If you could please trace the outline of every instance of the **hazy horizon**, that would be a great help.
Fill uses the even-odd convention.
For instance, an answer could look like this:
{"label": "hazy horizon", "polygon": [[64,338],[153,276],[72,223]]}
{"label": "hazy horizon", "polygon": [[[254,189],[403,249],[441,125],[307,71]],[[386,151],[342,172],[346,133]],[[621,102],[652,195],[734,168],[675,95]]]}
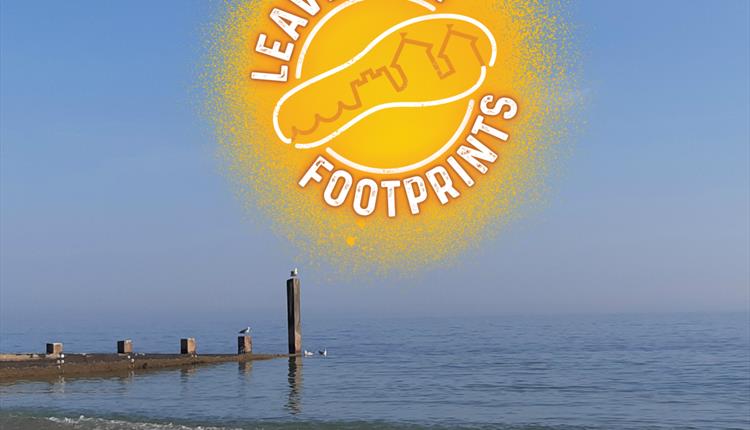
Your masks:
{"label": "hazy horizon", "polygon": [[501,234],[444,266],[408,277],[374,276],[337,280],[323,263],[295,261],[295,246],[272,232],[269,219],[247,213],[224,169],[209,122],[201,116],[200,77],[205,34],[222,2],[139,2],[124,4],[85,1],[70,3],[3,2],[0,13],[0,325],[107,318],[213,315],[240,313],[274,316],[284,312],[284,281],[292,267],[300,267],[303,285],[303,316],[368,315],[402,316],[423,315],[714,312],[750,310],[750,164],[749,3],[741,1],[709,4],[676,2],[580,2],[569,6],[581,55],[580,82],[584,104],[583,123],[557,173],[550,177],[546,199]]}

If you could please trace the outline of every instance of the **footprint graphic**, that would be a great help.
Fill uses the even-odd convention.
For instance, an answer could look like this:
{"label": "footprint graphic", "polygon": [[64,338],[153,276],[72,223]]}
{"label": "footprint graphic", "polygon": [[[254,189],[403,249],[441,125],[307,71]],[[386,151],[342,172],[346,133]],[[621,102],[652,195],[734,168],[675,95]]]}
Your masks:
{"label": "footprint graphic", "polygon": [[300,84],[281,97],[275,108],[273,117],[275,130],[282,141],[301,149],[317,147],[326,144],[365,118],[385,109],[412,108],[440,105],[459,101],[473,94],[484,81],[488,68],[494,66],[497,51],[495,39],[487,27],[472,18],[455,14],[433,14],[407,20],[390,28],[377,37],[357,55],[345,63]]}

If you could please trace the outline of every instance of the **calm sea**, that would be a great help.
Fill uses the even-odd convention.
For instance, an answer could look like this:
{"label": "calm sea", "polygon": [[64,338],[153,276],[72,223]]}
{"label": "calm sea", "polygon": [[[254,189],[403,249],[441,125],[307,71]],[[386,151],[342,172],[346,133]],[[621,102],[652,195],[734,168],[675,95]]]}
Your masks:
{"label": "calm sea", "polygon": [[[238,363],[97,379],[61,379],[49,382],[28,382],[0,385],[0,429],[315,429],[456,428],[497,429],[750,429],[750,327],[747,313],[715,314],[461,318],[427,319],[303,320],[304,346],[309,349],[327,348],[329,356],[272,360],[243,365]],[[0,348],[4,351],[36,351],[52,336],[65,342],[66,351],[111,351],[118,337],[132,337],[136,350],[176,352],[179,336],[195,335],[200,352],[231,352],[235,346],[235,330],[245,325],[237,322],[236,327],[224,323],[144,327],[139,330],[102,327],[96,331],[63,330],[1,333]],[[267,322],[253,329],[256,352],[284,352],[284,321]]]}

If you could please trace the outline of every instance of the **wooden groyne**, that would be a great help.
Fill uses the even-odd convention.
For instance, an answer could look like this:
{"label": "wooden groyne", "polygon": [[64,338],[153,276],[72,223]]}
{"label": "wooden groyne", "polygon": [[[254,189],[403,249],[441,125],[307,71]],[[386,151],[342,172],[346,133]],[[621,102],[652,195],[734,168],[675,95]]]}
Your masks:
{"label": "wooden groyne", "polygon": [[162,370],[221,363],[234,362],[245,362],[290,357],[286,354],[178,354],[146,354],[132,353],[130,354],[65,354],[57,355],[35,354],[0,354],[0,382],[13,382],[21,380],[43,380],[55,378],[62,376],[69,377],[88,377],[116,375],[155,370]]}
{"label": "wooden groyne", "polygon": [[179,339],[180,354],[162,354],[134,352],[133,340],[127,339],[116,341],[116,353],[83,353],[65,354],[62,342],[46,343],[46,354],[0,354],[0,382],[12,382],[24,380],[42,380],[62,377],[98,377],[164,369],[170,369],[229,362],[245,362],[293,357],[301,353],[300,284],[295,268],[287,282],[287,299],[289,354],[255,354],[252,349],[253,343],[249,328],[242,330],[237,338],[237,354],[198,354],[197,343],[193,337]]}

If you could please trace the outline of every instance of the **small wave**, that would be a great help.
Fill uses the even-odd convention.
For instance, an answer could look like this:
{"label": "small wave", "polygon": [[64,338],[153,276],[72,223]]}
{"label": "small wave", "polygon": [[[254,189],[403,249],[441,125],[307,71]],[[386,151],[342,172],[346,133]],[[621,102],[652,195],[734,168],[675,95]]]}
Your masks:
{"label": "small wave", "polygon": [[110,419],[82,416],[76,417],[45,417],[22,413],[0,413],[0,429],[15,430],[284,430],[295,429],[318,430],[425,430],[445,430],[449,429],[488,430],[579,430],[584,428],[567,426],[556,426],[552,427],[536,425],[479,425],[457,426],[428,425],[413,423],[401,423],[370,421],[342,422],[310,421],[240,423],[239,426],[226,426],[204,425],[168,422],[147,422],[131,421],[124,419]]}
{"label": "small wave", "polygon": [[240,428],[177,424],[169,422],[165,423],[143,422],[87,417],[82,415],[76,418],[72,417],[39,417],[27,415],[5,415],[0,420],[0,428],[6,429],[29,430],[66,430],[70,429],[77,430],[242,430]]}
{"label": "small wave", "polygon": [[107,430],[242,430],[240,429],[232,429],[227,427],[201,426],[188,426],[179,424],[167,423],[132,422],[128,421],[86,417],[82,415],[77,418],[68,418],[48,417],[47,420],[58,424],[71,426],[76,429]]}

